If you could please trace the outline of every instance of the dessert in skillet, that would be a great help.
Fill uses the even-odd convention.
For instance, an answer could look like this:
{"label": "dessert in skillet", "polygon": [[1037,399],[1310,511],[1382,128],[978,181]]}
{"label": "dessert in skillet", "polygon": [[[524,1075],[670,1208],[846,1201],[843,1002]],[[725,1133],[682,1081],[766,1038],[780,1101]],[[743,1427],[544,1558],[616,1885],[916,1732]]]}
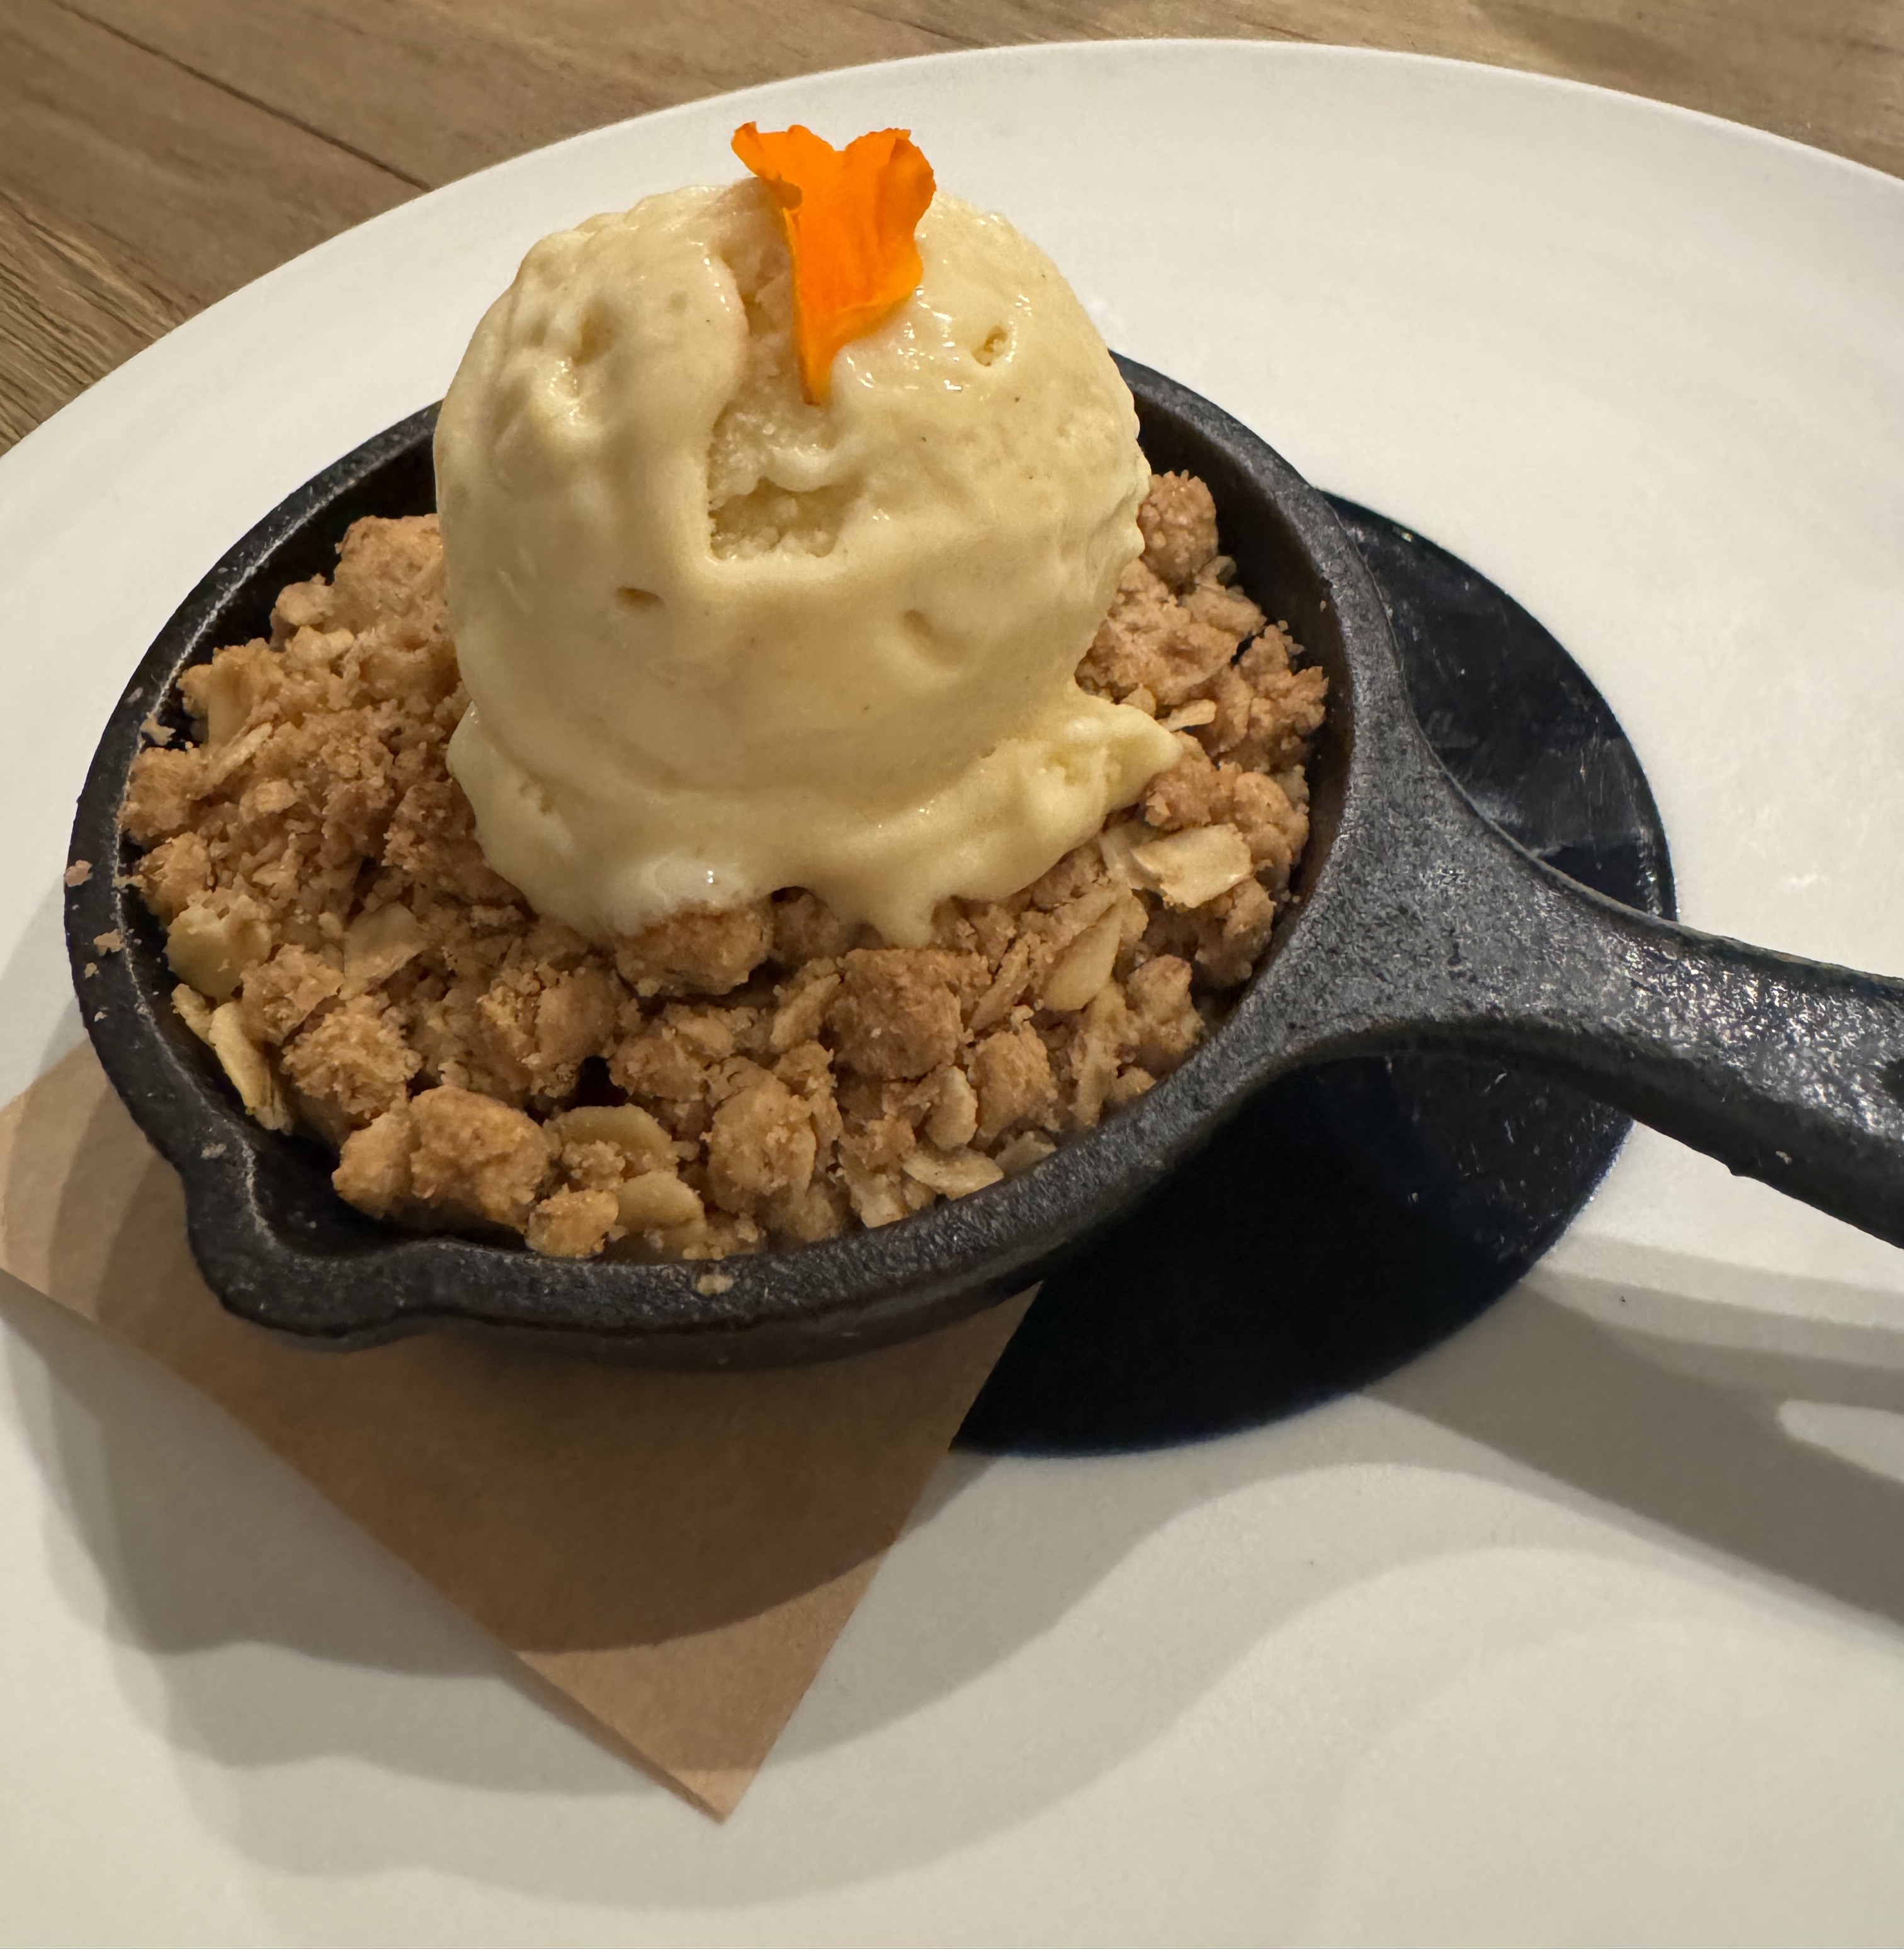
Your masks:
{"label": "dessert in skillet", "polygon": [[1152,1086],[1192,1049],[1259,956],[1307,836],[1306,769],[1325,684],[1234,581],[1202,483],[1148,471],[1129,393],[1081,305],[1047,259],[1003,221],[937,194],[924,157],[896,130],[834,151],[803,129],[765,134],[736,135],[748,180],[658,197],[540,242],[479,328],[443,407],[436,440],[440,517],[357,523],[331,576],[283,590],[269,639],[225,648],[180,679],[196,738],[156,742],[136,760],[122,815],[179,986],[174,1000],[260,1121],[332,1145],[339,1193],[371,1214],[412,1225],[505,1228],[544,1253],[715,1257],[884,1223],[1028,1167]]}

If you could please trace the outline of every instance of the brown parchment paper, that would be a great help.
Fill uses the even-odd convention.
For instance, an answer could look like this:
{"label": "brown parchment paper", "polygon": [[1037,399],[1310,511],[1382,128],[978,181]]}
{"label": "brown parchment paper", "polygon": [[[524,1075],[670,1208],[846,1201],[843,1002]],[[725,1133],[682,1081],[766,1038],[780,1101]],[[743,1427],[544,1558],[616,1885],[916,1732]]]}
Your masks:
{"label": "brown parchment paper", "polygon": [[655,1373],[438,1333],[362,1353],[332,1355],[287,1347],[225,1314],[198,1276],[187,1246],[179,1182],[132,1125],[89,1050],[80,1048],[0,1112],[0,1268],[148,1354],[213,1398],[334,1502],[590,1715],[635,1758],[704,1810],[723,1818],[738,1802],[902,1527],[1029,1301],[1021,1299],[928,1338],[849,1360],[775,1372],[713,1375]]}

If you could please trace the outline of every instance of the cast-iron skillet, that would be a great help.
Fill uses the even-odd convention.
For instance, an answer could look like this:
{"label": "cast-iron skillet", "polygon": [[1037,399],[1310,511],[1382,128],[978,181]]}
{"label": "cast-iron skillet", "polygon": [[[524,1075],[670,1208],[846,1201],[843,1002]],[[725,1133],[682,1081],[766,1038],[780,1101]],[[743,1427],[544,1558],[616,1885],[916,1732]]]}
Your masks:
{"label": "cast-iron skillet", "polygon": [[[1259,439],[1196,394],[1123,360],[1154,468],[1191,470],[1209,483],[1241,579],[1328,673],[1330,705],[1313,767],[1312,832],[1297,891],[1263,965],[1225,1024],[1175,1074],[1095,1133],[1018,1177],[877,1230],[710,1266],[562,1262],[474,1237],[408,1235],[363,1217],[335,1197],[320,1148],[255,1126],[171,1006],[161,930],[120,878],[134,857],[116,825],[126,779],[148,713],[185,730],[175,679],[220,645],[263,634],[278,589],[328,569],[351,520],[433,508],[430,409],[368,443],[296,493],[230,551],[162,629],[110,717],[79,803],[70,855],[95,869],[67,897],[68,946],[82,1015],[101,1062],[136,1121],[185,1180],[191,1247],[209,1283],[233,1312],[308,1344],[357,1348],[444,1323],[486,1325],[663,1365],[773,1364],[837,1355],[927,1331],[1023,1289],[1142,1194],[1272,1078],[1317,1061],[1386,1050],[1446,1050],[1546,1072],[1850,1223],[1904,1245],[1904,984],[1706,937],[1606,900],[1533,859],[1477,813],[1436,759],[1411,713],[1383,608],[1362,562],[1324,499]],[[124,951],[101,955],[95,937],[120,931]]]}

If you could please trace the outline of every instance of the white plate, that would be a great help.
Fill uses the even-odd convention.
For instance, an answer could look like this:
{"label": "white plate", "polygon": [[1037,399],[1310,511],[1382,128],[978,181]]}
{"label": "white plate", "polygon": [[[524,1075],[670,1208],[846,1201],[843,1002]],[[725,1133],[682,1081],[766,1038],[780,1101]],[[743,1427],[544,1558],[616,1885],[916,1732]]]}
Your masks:
{"label": "white plate", "polygon": [[[1476,1329],[1377,1393],[1260,1432],[1169,1454],[1071,1464],[952,1463],[738,1817],[719,1831],[602,1755],[513,1686],[502,1658],[201,1402],[82,1329],[16,1309],[0,1437],[0,1531],[10,1655],[0,1676],[0,1937],[23,1942],[1480,1940],[1890,1938],[1904,1908],[1904,1257],[1642,1134],[1550,1264]],[[1904,184],[1765,135],[1623,97],[1483,68],[1334,50],[1191,42],[1062,47],[961,56],[815,78],[605,129],[454,185],[336,240],[214,307],[114,374],[0,460],[0,652],[18,730],[0,789],[0,1094],[19,1088],[78,1034],[58,949],[57,882],[72,800],[102,718],[154,629],[231,539],[318,466],[443,390],[471,324],[538,234],[657,188],[735,174],[725,142],[738,121],[912,127],[948,188],[1006,210],[1055,254],[1114,343],[1236,411],[1319,483],[1401,517],[1489,573],[1554,629],[1607,693],[1652,775],[1691,921],[1810,955],[1903,971]]]}

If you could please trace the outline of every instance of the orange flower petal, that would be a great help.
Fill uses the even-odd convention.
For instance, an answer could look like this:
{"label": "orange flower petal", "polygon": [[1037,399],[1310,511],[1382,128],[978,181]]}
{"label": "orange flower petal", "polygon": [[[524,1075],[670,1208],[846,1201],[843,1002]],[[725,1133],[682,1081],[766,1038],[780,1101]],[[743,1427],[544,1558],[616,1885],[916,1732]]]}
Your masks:
{"label": "orange flower petal", "polygon": [[845,345],[874,330],[917,288],[923,269],[914,233],[936,190],[931,167],[905,130],[890,129],[862,135],[840,151],[802,125],[765,134],[750,122],[735,132],[732,149],[750,171],[765,182],[777,202],[792,262],[794,291],[794,336],[803,391],[809,402],[825,401],[833,359]]}

